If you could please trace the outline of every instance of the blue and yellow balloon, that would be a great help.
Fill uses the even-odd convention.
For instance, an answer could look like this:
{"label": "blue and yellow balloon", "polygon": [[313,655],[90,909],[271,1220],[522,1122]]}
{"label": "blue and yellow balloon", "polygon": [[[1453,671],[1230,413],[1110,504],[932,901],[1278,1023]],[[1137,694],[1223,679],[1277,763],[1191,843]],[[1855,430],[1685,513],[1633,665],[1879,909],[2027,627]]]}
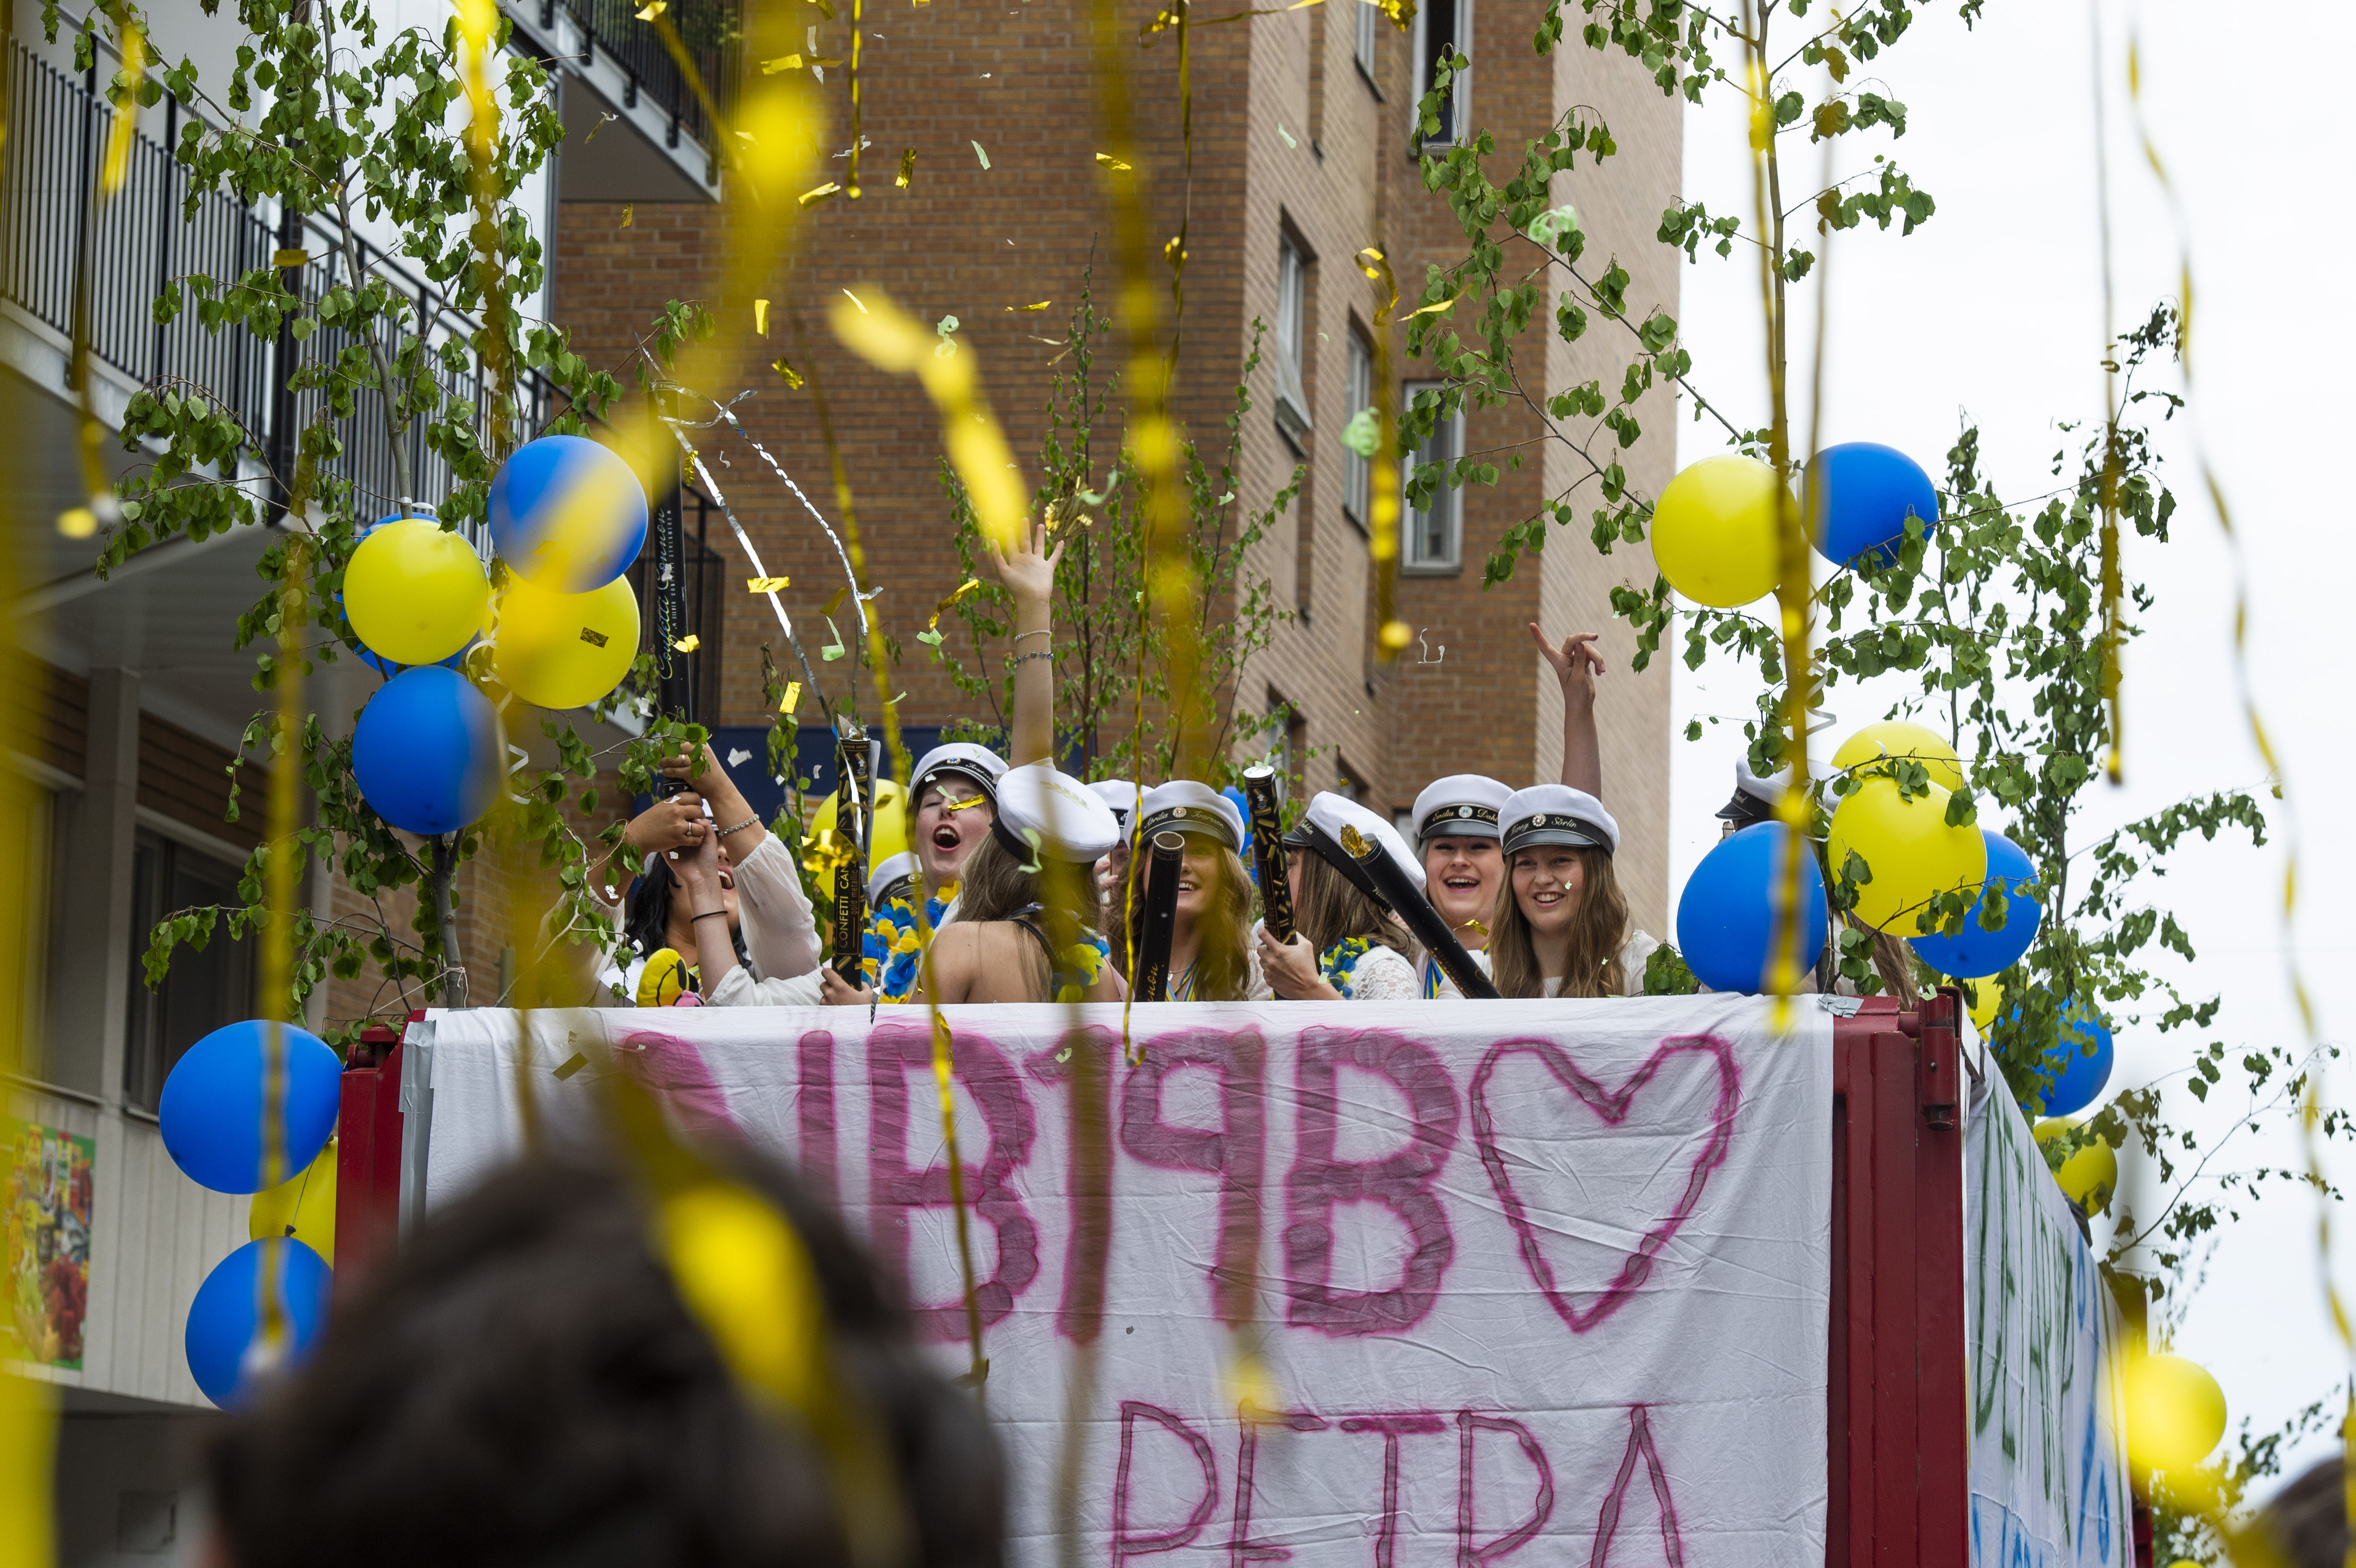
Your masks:
{"label": "blue and yellow balloon", "polygon": [[487,499],[489,529],[498,553],[512,572],[552,594],[584,594],[607,585],[627,570],[642,550],[648,529],[648,511],[645,491],[628,463],[611,449],[580,435],[548,435],[525,444],[502,465],[493,478]]}

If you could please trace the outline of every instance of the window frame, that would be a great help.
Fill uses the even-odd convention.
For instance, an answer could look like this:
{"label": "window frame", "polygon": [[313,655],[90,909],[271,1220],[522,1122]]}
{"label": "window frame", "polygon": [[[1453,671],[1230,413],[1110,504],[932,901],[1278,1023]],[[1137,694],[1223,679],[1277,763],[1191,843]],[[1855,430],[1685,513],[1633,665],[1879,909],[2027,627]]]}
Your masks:
{"label": "window frame", "polygon": [[256,954],[251,940],[230,942],[225,927],[217,927],[203,954],[176,950],[172,969],[160,985],[150,991],[145,983],[144,958],[152,929],[181,906],[173,888],[184,866],[225,885],[231,903],[243,866],[168,832],[142,823],[134,832],[131,926],[123,934],[132,954],[123,1040],[122,1093],[125,1106],[152,1115],[159,1107],[163,1083],[194,1038],[179,1042],[177,1050],[169,1037],[171,988],[185,957],[219,966],[223,1006],[214,1027],[253,1015]]}
{"label": "window frame", "polygon": [[1380,20],[1379,8],[1372,0],[1356,0],[1357,11],[1354,57],[1362,78],[1377,102],[1383,101],[1377,72],[1376,48],[1377,27]]}
{"label": "window frame", "polygon": [[[1364,409],[1376,407],[1373,348],[1366,335],[1353,319],[1348,325],[1346,339],[1347,376],[1345,424]],[[1363,534],[1369,527],[1372,461],[1345,447],[1343,513]]]}
{"label": "window frame", "polygon": [[1289,227],[1280,227],[1275,341],[1276,393],[1273,411],[1278,428],[1298,455],[1306,456],[1304,439],[1314,428],[1305,384],[1309,275],[1313,258]]}
{"label": "window frame", "polygon": [[1426,142],[1421,135],[1419,112],[1421,96],[1429,88],[1435,51],[1430,47],[1428,5],[1419,6],[1414,22],[1408,106],[1409,120],[1408,145],[1410,159],[1419,158],[1425,148],[1451,149],[1461,143],[1469,116],[1472,74],[1471,40],[1472,0],[1453,0],[1452,37],[1447,40],[1467,59],[1467,68],[1451,81],[1448,124],[1443,134]]}
{"label": "window frame", "polygon": [[[1407,495],[1407,486],[1416,467],[1428,461],[1453,463],[1465,456],[1465,417],[1461,408],[1452,417],[1435,425],[1431,437],[1417,450],[1411,463],[1403,463],[1401,480],[1401,516],[1404,532],[1399,553],[1401,572],[1425,575],[1455,575],[1462,571],[1463,515],[1462,489],[1443,484],[1433,495],[1434,509],[1444,509],[1450,549],[1444,560],[1423,554],[1424,520],[1433,509],[1419,508]],[[1412,407],[1417,395],[1425,392],[1440,392],[1443,384],[1435,381],[1407,383],[1401,390],[1402,407]],[[1430,442],[1443,440],[1449,447],[1444,456],[1430,456]]]}

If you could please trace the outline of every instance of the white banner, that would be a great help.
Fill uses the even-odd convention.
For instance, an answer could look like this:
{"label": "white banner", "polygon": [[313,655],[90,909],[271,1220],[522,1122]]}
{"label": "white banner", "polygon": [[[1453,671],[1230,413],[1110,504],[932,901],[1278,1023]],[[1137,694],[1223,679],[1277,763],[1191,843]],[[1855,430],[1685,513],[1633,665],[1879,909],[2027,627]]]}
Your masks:
{"label": "white banner", "polygon": [[[1137,1063],[1122,1061],[1119,1007],[1087,1007],[1085,1039],[1069,1040],[1070,1008],[952,1007],[959,1138],[972,1208],[991,1417],[1011,1460],[1014,1561],[1048,1568],[1059,1461],[1075,1433],[1085,1562],[1170,1568],[1487,1568],[1491,1564],[1821,1565],[1825,1552],[1832,1073],[1830,1020],[1812,1007],[1779,1039],[1760,1000],[1710,996],[1567,1002],[1138,1005],[1130,1020]],[[541,1015],[526,1043],[511,1013],[437,1014],[416,1031],[410,1120],[412,1203],[447,1201],[518,1147],[517,1050],[554,1125],[579,1111],[598,1071],[630,1071],[660,1087],[685,1126],[734,1129],[798,1165],[906,1281],[922,1332],[951,1372],[965,1369],[964,1308],[925,1013],[712,1009]],[[1084,1210],[1072,1194],[1068,1052],[1101,1053],[1114,1151],[1110,1205]],[[1232,1376],[1239,1329],[1258,1337],[1269,1380],[1245,1407]],[[614,1068],[578,1062],[589,1028],[606,1031]]]}
{"label": "white banner", "polygon": [[2132,1568],[2134,1555],[2120,1398],[2111,1362],[2122,1332],[2120,1316],[2068,1201],[2052,1179],[2004,1079],[1990,1065],[1987,1090],[1970,1112],[1965,1151],[1967,1343],[1971,1371],[1970,1561],[1975,1568]]}

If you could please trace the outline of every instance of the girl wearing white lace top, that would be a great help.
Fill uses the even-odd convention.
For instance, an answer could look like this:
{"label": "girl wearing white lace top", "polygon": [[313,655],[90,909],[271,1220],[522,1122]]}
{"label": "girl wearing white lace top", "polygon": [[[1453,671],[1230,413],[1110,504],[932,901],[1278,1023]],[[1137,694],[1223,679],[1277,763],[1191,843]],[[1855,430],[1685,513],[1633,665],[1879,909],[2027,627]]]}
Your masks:
{"label": "girl wearing white lace top", "polygon": [[1290,942],[1277,943],[1262,926],[1256,933],[1261,966],[1274,995],[1286,1000],[1418,1000],[1421,992],[1410,957],[1412,943],[1343,843],[1345,829],[1379,845],[1419,888],[1424,884],[1423,869],[1390,824],[1373,812],[1334,793],[1320,792],[1286,841],[1296,928]]}

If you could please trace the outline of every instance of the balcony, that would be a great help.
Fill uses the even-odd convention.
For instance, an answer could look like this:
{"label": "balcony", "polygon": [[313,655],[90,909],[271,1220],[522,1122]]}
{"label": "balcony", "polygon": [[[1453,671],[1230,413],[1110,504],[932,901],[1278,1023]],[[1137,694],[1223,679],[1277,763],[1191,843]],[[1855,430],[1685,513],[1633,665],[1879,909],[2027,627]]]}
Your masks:
{"label": "balcony", "polygon": [[[682,72],[654,25],[637,18],[644,0],[502,0],[519,28],[519,47],[530,47],[565,83],[561,104],[567,131],[562,165],[562,200],[648,200],[715,199],[720,183],[719,132],[703,105],[706,93],[724,118],[733,109],[742,60],[739,0],[672,0],[669,12],[694,70],[694,81]],[[608,116],[626,122],[637,132],[643,145],[611,136],[590,142]]]}
{"label": "balcony", "polygon": [[[287,279],[308,299],[352,282],[341,231],[316,217],[282,232],[283,218],[212,191],[184,219],[188,177],[156,139],[136,135],[123,191],[91,221],[89,199],[113,113],[92,88],[12,41],[5,59],[7,135],[0,161],[0,360],[21,380],[5,405],[13,431],[16,612],[34,652],[71,671],[118,666],[146,671],[152,704],[219,744],[232,746],[253,705],[252,653],[230,647],[230,627],[261,593],[253,570],[273,530],[242,528],[200,542],[173,540],[141,553],[102,583],[91,571],[97,542],[60,538],[51,521],[84,498],[76,453],[75,323],[87,320],[91,400],[102,421],[118,427],[124,404],[142,386],[200,386],[219,401],[276,471],[292,471],[292,444],[325,395],[286,387],[292,355],[241,330],[206,331],[192,308],[159,327],[151,308],[166,280],[198,270],[228,278],[270,264],[276,250],[302,248],[310,258]],[[343,450],[326,466],[354,488],[354,510],[364,519],[397,510],[402,499],[378,392],[363,387],[337,432]],[[359,272],[387,280],[412,303],[412,326],[435,343],[469,340],[476,325],[404,263],[355,236]],[[720,558],[706,542],[716,508],[691,485],[680,491],[687,562],[696,582],[719,583]],[[434,505],[448,495],[453,475],[412,426],[407,454],[417,501]],[[426,357],[447,399],[480,411],[487,384],[482,364],[469,355],[456,370]],[[538,430],[562,409],[546,380],[530,372],[520,388],[524,429]],[[305,345],[307,357],[337,354],[350,338],[325,326]],[[268,470],[249,459],[235,477],[264,499]],[[144,459],[108,441],[104,456],[117,475]],[[716,701],[719,659],[700,659],[699,683]],[[179,109],[167,99],[161,109],[166,134],[177,137]],[[491,548],[477,526],[469,536],[487,558]],[[363,673],[345,660],[327,678]]]}

